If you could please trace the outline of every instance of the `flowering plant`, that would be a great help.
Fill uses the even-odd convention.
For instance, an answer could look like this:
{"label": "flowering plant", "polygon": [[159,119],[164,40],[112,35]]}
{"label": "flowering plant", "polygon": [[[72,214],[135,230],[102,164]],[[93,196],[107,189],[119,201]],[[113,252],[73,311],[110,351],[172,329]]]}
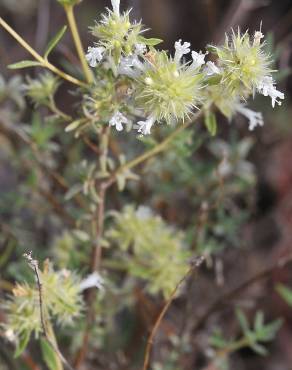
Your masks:
{"label": "flowering plant", "polygon": [[[105,348],[109,335],[115,331],[115,318],[119,312],[118,302],[127,311],[142,288],[143,294],[164,298],[166,303],[150,335],[144,358],[144,370],[148,368],[152,341],[159,324],[173,299],[181,294],[180,285],[206,260],[209,265],[213,254],[223,249],[225,244],[232,243],[245,215],[238,215],[236,202],[225,204],[222,187],[227,189],[230,200],[238,194],[246,194],[255,181],[254,167],[246,159],[253,141],[245,138],[235,146],[213,137],[217,132],[217,117],[220,112],[230,121],[239,113],[247,118],[250,131],[264,124],[262,113],[247,108],[248,99],[258,94],[271,98],[272,108],[281,104],[285,94],[277,90],[272,67],[272,56],[266,53],[261,30],[252,34],[231,30],[223,45],[208,45],[205,52],[192,50],[190,43],[179,40],[174,43],[174,54],[159,48],[162,39],[145,37],[146,30],[142,23],[131,20],[131,10],[122,12],[119,0],[111,0],[111,7],[89,28],[95,42],[84,52],[73,12],[79,0],[56,0],[64,9],[80,61],[84,79],[79,79],[50,63],[50,55],[67,30],[66,25],[52,38],[43,56],[37,52],[0,17],[0,25],[14,37],[34,58],[9,65],[11,69],[41,67],[47,70],[38,74],[36,78],[28,77],[20,89],[15,82],[0,81],[3,86],[13,86],[14,93],[6,97],[15,102],[20,116],[24,108],[23,94],[38,108],[43,108],[45,113],[32,115],[32,124],[15,129],[8,123],[5,127],[30,147],[28,166],[38,168],[41,173],[50,174],[48,183],[36,180],[32,182],[53,208],[55,217],[52,223],[65,231],[51,242],[50,251],[57,269],[47,260],[42,270],[30,254],[25,254],[36,280],[17,285],[3,305],[7,321],[2,325],[5,336],[16,344],[16,354],[20,355],[26,348],[32,333],[38,339],[42,333],[45,340],[42,345],[44,359],[50,369],[72,368],[59,350],[54,324],[59,325],[62,331],[65,324],[77,326],[72,345],[79,348],[75,363],[77,369],[85,362],[91,345],[95,348]],[[157,195],[168,192],[165,176],[174,187],[191,189],[186,204],[198,210],[192,219],[181,223],[181,228],[170,226],[149,206],[125,205],[121,210],[109,211],[118,203],[113,196],[115,183],[119,192],[125,190],[123,201],[130,193],[135,200],[136,182],[146,173],[143,183],[149,185]],[[191,128],[200,119],[204,120],[208,135],[204,131],[199,139],[212,140],[206,149],[211,157],[207,170],[199,161],[193,161],[194,152],[201,144]],[[62,80],[72,84],[77,102],[68,113],[61,109],[56,95]],[[162,159],[145,166],[144,173],[133,173],[134,168],[159,155],[163,155]],[[234,350],[248,345],[255,349],[260,336],[252,342],[244,341],[235,342]],[[278,324],[269,331],[269,340],[274,334]],[[54,194],[55,186],[62,189],[62,194]],[[134,286],[140,291],[133,295]],[[66,154],[72,161],[65,162]],[[196,223],[196,236],[192,230]],[[95,329],[99,335],[91,335]]]}

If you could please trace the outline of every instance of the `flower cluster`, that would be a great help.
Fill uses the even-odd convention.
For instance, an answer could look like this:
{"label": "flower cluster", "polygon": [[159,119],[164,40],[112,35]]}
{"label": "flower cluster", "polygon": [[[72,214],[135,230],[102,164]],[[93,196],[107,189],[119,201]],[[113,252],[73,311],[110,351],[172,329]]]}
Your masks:
{"label": "flower cluster", "polygon": [[[112,9],[102,16],[102,20],[92,27],[92,33],[98,40],[94,47],[89,47],[86,57],[91,67],[96,68],[96,86],[105,84],[104,79],[99,81],[100,70],[104,69],[111,73],[117,81],[122,81],[127,88],[127,93],[117,102],[115,89],[117,85],[111,85],[111,96],[101,110],[97,107],[96,111],[101,120],[121,131],[128,125],[134,122],[133,128],[143,135],[150,134],[153,123],[175,123],[179,121],[183,122],[191,117],[195,109],[203,109],[208,115],[212,107],[216,107],[230,120],[237,112],[248,118],[250,130],[263,125],[263,118],[261,113],[253,111],[246,107],[246,100],[257,93],[271,97],[273,108],[277,104],[281,105],[284,94],[276,89],[271,67],[272,59],[264,50],[265,43],[261,41],[264,36],[261,31],[257,31],[252,38],[247,32],[243,33],[232,31],[231,35],[227,35],[223,46],[209,46],[208,51],[212,53],[214,62],[205,60],[208,53],[192,51],[190,43],[179,41],[175,42],[175,52],[173,56],[164,51],[159,50],[154,46],[161,40],[144,38],[141,34],[144,30],[141,23],[130,23],[130,11],[120,13],[120,0],[112,0]],[[102,100],[90,95],[90,100],[99,107]],[[107,82],[111,77],[107,74]]]}
{"label": "flower cluster", "polygon": [[149,292],[154,294],[161,291],[167,298],[175,287],[178,281],[184,276],[188,269],[188,260],[190,257],[190,253],[185,246],[182,233],[169,226],[158,216],[153,214],[152,210],[148,207],[142,206],[136,209],[132,206],[126,206],[121,213],[114,213],[114,225],[107,233],[107,238],[115,243],[124,252],[116,257],[122,265],[124,264],[130,275],[141,279],[146,282],[146,288]]}
{"label": "flower cluster", "polygon": [[[43,271],[39,271],[42,288],[43,311],[46,319],[55,319],[60,325],[72,324],[74,319],[80,315],[82,311],[83,305],[81,291],[89,286],[87,281],[81,282],[77,276],[71,272],[67,270],[54,271],[50,263],[46,261]],[[29,338],[32,332],[33,332],[37,338],[42,330],[42,324],[40,318],[40,313],[39,292],[35,284],[32,286],[26,283],[22,284],[17,284],[13,291],[13,295],[5,303],[5,310],[7,314],[7,321],[5,325],[6,332],[13,333],[16,342],[20,341],[25,337]],[[95,283],[91,286],[99,284],[96,278]]]}

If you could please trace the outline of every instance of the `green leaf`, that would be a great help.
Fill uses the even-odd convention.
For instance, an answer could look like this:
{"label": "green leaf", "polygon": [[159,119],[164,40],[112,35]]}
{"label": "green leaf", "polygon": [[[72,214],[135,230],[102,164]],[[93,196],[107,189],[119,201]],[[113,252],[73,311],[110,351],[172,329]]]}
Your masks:
{"label": "green leaf", "polygon": [[67,29],[67,27],[65,24],[59,31],[50,41],[47,46],[46,50],[44,54],[44,58],[47,59],[50,53],[55,47],[57,45],[64,35]]}
{"label": "green leaf", "polygon": [[255,331],[257,332],[261,330],[262,330],[262,329],[264,325],[264,315],[262,311],[257,311],[256,314],[255,318],[254,327]]}
{"label": "green leaf", "polygon": [[278,284],[276,288],[276,290],[278,293],[285,301],[289,306],[292,306],[292,291],[291,289],[287,287],[282,284]]}
{"label": "green leaf", "polygon": [[228,342],[225,340],[221,334],[222,333],[214,333],[214,334],[210,339],[209,341],[211,346],[218,348],[224,348],[228,346]]}
{"label": "green leaf", "polygon": [[258,354],[262,356],[266,356],[268,353],[268,352],[265,347],[257,343],[256,343],[252,345],[251,344],[251,349]]}
{"label": "green leaf", "polygon": [[55,352],[51,345],[50,345],[46,339],[41,338],[40,341],[41,349],[44,361],[50,370],[54,370],[58,369],[58,363]]}
{"label": "green leaf", "polygon": [[244,333],[250,332],[249,331],[249,325],[246,317],[242,310],[238,309],[236,311],[236,315],[240,325]]}
{"label": "green leaf", "polygon": [[212,112],[207,112],[205,116],[205,123],[206,127],[211,135],[211,136],[215,136],[217,132],[217,123],[215,114]]}
{"label": "green leaf", "polygon": [[74,130],[78,128],[84,121],[83,119],[78,119],[80,120],[76,120],[71,123],[67,126],[66,125],[65,132],[69,132]]}
{"label": "green leaf", "polygon": [[151,46],[155,46],[159,44],[164,41],[162,39],[154,38],[146,38],[142,36],[138,36],[140,37],[138,38],[140,42],[146,45]]}
{"label": "green leaf", "polygon": [[12,64],[8,65],[8,68],[11,69],[21,69],[25,68],[38,66],[42,66],[43,65],[39,62],[30,60],[25,60]]}
{"label": "green leaf", "polygon": [[16,358],[20,356],[23,352],[27,346],[28,343],[30,338],[30,331],[24,331],[20,336],[20,338],[15,351],[14,356]]}

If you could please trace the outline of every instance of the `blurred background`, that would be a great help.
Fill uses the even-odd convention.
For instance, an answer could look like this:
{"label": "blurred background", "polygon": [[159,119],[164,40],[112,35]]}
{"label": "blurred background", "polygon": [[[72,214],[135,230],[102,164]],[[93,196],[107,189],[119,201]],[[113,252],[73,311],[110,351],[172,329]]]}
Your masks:
{"label": "blurred background", "polygon": [[[250,105],[263,112],[265,126],[253,132],[248,132],[246,122],[241,118],[237,118],[230,124],[222,119],[218,136],[219,145],[247,140],[249,150],[239,154],[230,147],[239,177],[252,174],[252,186],[235,196],[237,207],[248,215],[236,230],[236,238],[227,241],[227,248],[218,250],[210,262],[212,268],[207,268],[198,278],[198,284],[190,283],[185,294],[175,302],[163,327],[163,334],[153,352],[158,364],[165,364],[164,355],[168,353],[168,346],[163,339],[173,332],[178,333],[176,326],[179,318],[186,317],[185,325],[190,328],[190,346],[180,360],[180,365],[162,365],[156,369],[192,370],[201,369],[218,370],[215,364],[208,365],[205,349],[206,338],[218,323],[225,333],[237,334],[236,324],[230,313],[234,304],[238,304],[252,314],[256,309],[262,309],[270,321],[281,316],[285,321],[275,340],[269,346],[269,355],[264,357],[258,356],[248,349],[243,349],[231,356],[230,370],[292,370],[292,310],[274,289],[278,283],[292,287],[292,265],[288,264],[282,269],[272,268],[264,277],[256,275],[292,251],[292,107],[291,103],[292,83],[291,69],[292,63],[292,0],[121,0],[121,8],[133,7],[132,16],[138,20],[142,18],[145,25],[150,28],[149,35],[163,39],[162,47],[172,51],[175,40],[190,41],[194,50],[204,50],[206,44],[220,43],[232,27],[253,33],[261,27],[266,37],[268,46],[276,57],[278,89],[286,93],[282,107],[271,108],[269,99],[258,98]],[[13,140],[13,149],[8,134],[0,125],[0,214],[2,235],[0,241],[0,274],[11,281],[19,275],[19,265],[13,263],[18,253],[14,252],[6,258],[8,225],[20,226],[20,220],[15,221],[15,213],[21,218],[20,250],[24,250],[31,244],[44,246],[44,255],[56,224],[45,224],[27,209],[22,199],[15,197],[27,179],[22,171],[15,172],[15,160],[11,158],[11,151],[18,148],[17,138]],[[44,51],[48,41],[65,22],[65,14],[54,0],[0,0],[0,15],[40,52]],[[130,189],[126,196],[134,195],[137,203],[149,203],[168,221],[181,226],[187,225],[190,190],[184,190],[183,182],[176,184],[170,189],[159,189],[154,197],[148,194],[155,188],[150,177],[138,188]],[[139,369],[128,364],[135,358],[136,344],[145,333],[159,309],[162,301],[152,301],[138,292],[136,296],[135,315],[135,329],[131,334],[123,354],[126,359],[116,361],[127,365],[116,367],[105,360],[109,355],[103,352],[98,366],[94,361],[87,369]],[[85,49],[93,41],[88,29],[106,6],[110,6],[109,1],[85,0],[78,6],[76,15]],[[4,30],[0,28],[0,73],[7,82],[16,72],[6,69],[7,64],[27,58],[27,54]],[[220,309],[198,329],[194,328],[194,318],[202,317],[211,303],[224,292],[229,292],[254,275],[256,282],[235,296],[220,304]],[[65,58],[78,65],[69,31],[51,56],[54,62],[66,68]],[[75,97],[62,95],[62,88],[59,94],[60,106],[69,113]],[[169,185],[174,175],[170,169],[164,168],[164,181]],[[207,161],[210,154],[202,151],[198,157]],[[0,82],[0,99],[4,94],[4,82]],[[28,122],[32,109],[21,117]],[[190,178],[189,184],[198,180]],[[236,165],[243,160],[245,165]],[[36,209],[41,204],[38,198]],[[216,149],[210,149],[216,155]]]}

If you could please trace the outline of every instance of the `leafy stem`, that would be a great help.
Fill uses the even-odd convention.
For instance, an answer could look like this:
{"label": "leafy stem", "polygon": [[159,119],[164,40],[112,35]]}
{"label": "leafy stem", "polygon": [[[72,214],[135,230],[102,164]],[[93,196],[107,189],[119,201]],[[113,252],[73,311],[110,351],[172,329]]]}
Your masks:
{"label": "leafy stem", "polygon": [[45,58],[43,57],[28,44],[14,29],[10,27],[8,23],[1,17],[0,18],[0,24],[18,43],[32,55],[39,64],[41,66],[48,69],[65,80],[66,80],[71,83],[77,85],[81,87],[86,87],[87,85],[85,82],[81,81],[70,75],[61,70],[52,64]]}
{"label": "leafy stem", "polygon": [[180,133],[182,131],[187,128],[192,124],[202,117],[204,113],[204,109],[203,108],[198,112],[189,120],[185,123],[180,125],[169,135],[161,142],[151,149],[134,159],[120,166],[112,175],[108,180],[105,187],[108,187],[115,183],[118,175],[124,172],[133,168],[158,154],[168,148],[168,146]]}

